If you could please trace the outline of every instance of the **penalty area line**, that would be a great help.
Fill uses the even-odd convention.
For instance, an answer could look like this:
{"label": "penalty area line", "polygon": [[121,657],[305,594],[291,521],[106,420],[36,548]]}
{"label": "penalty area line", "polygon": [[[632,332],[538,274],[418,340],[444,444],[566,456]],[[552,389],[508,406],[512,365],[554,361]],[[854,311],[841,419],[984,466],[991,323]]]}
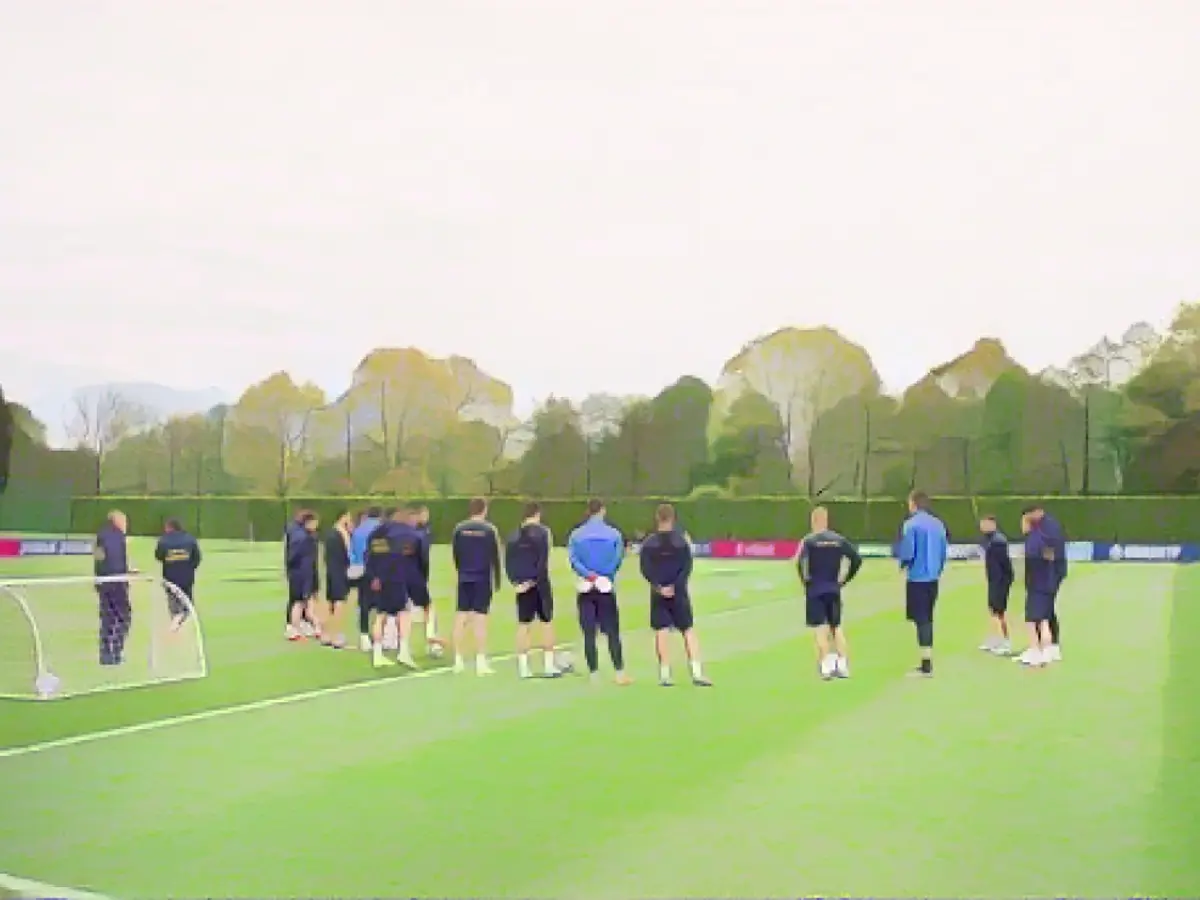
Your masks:
{"label": "penalty area line", "polygon": [[30,900],[40,900],[40,898],[58,898],[58,900],[114,900],[114,898],[92,892],[84,891],[52,885],[47,883],[26,879],[0,872],[0,888],[23,898],[30,898]]}
{"label": "penalty area line", "polygon": [[[0,749],[0,760],[15,758],[158,730],[308,701],[352,692],[402,684],[419,679],[453,674],[452,666],[443,666],[419,670],[396,677],[359,681],[185,714],[25,745]],[[776,600],[714,612],[704,618],[711,620],[739,614],[749,611],[767,609],[794,601],[786,600]],[[492,657],[493,662],[506,662],[515,660],[519,654],[514,652]],[[556,645],[558,650],[574,647],[574,642]],[[626,634],[646,632],[647,628],[630,629]],[[64,900],[74,899],[64,895]]]}

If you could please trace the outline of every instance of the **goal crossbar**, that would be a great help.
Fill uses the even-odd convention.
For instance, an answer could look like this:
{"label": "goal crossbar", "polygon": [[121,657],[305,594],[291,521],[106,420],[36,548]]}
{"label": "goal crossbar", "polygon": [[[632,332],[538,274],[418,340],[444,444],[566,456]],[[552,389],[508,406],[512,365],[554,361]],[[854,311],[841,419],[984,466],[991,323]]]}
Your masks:
{"label": "goal crossbar", "polygon": [[[29,627],[35,659],[36,673],[38,681],[53,674],[47,656],[43,632],[26,593],[27,589],[48,586],[99,586],[107,584],[143,584],[160,586],[186,610],[187,617],[193,623],[198,654],[198,670],[187,674],[137,678],[127,681],[92,686],[85,691],[64,691],[56,696],[62,699],[89,694],[164,684],[206,677],[208,670],[203,631],[199,617],[190,597],[173,583],[159,577],[138,573],[131,573],[126,575],[104,576],[79,576],[9,579],[0,579],[0,599],[6,598],[14,603]],[[39,699],[28,694],[11,693],[0,689],[0,699],[15,700]]]}

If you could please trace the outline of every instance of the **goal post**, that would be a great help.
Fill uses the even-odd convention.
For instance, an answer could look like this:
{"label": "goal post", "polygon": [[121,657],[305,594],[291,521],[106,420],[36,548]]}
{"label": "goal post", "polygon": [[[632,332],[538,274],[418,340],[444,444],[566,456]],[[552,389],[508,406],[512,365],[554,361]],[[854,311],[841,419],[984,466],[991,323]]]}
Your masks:
{"label": "goal post", "polygon": [[44,578],[0,580],[0,699],[56,699],[206,677],[208,670],[201,624],[190,598],[176,586],[155,576],[137,574],[128,576]]}

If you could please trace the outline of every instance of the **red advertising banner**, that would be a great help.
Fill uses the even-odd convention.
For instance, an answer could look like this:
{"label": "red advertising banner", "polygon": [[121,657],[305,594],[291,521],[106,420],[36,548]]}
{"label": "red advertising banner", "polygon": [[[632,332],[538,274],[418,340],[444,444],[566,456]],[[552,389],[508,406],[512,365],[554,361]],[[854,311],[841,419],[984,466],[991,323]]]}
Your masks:
{"label": "red advertising banner", "polygon": [[21,557],[22,542],[20,540],[0,538],[0,558],[6,558]]}
{"label": "red advertising banner", "polygon": [[800,545],[800,541],[750,541],[716,540],[711,542],[711,558],[734,559],[788,560],[795,557]]}

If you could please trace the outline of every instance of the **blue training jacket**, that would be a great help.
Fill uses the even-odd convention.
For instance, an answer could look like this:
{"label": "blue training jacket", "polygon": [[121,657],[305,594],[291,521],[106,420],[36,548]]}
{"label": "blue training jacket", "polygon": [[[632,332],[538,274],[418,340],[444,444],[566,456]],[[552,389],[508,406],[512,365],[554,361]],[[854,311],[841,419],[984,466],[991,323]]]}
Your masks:
{"label": "blue training jacket", "polygon": [[370,535],[381,524],[381,520],[372,518],[365,518],[354,530],[351,535],[349,551],[350,566],[365,566],[367,547]]}
{"label": "blue training jacket", "polygon": [[925,511],[919,510],[905,521],[897,550],[897,557],[910,582],[933,582],[940,579],[948,557],[948,538],[945,526],[940,519]]}
{"label": "blue training jacket", "polygon": [[592,575],[612,578],[620,568],[624,557],[624,540],[621,532],[598,516],[594,516],[570,533],[568,540],[568,554],[572,569],[581,577]]}

